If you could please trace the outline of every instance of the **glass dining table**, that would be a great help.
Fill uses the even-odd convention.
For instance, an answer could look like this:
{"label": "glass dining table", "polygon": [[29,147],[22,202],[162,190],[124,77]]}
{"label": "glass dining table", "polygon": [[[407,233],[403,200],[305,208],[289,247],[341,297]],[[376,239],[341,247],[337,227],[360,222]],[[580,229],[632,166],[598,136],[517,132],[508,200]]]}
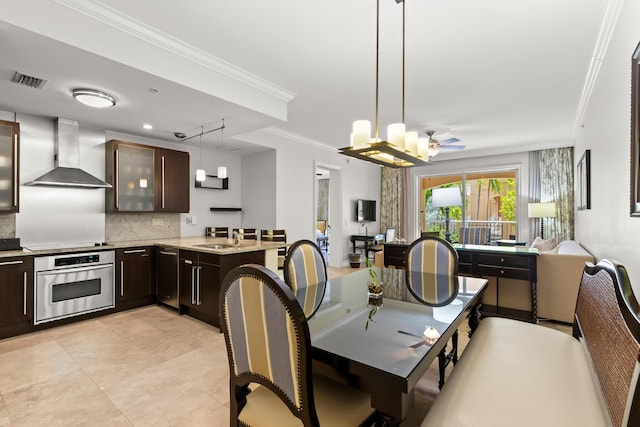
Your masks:
{"label": "glass dining table", "polygon": [[406,270],[374,267],[378,280],[382,282],[383,297],[369,297],[367,284],[371,281],[368,269],[360,269],[329,281],[322,304],[309,323],[314,364],[314,372],[335,377],[371,394],[371,406],[387,417],[391,424],[399,423],[406,415],[412,403],[414,387],[437,356],[444,356],[447,343],[457,332],[458,327],[469,317],[470,334],[474,331],[479,316],[478,307],[487,285],[487,279],[467,277],[431,275],[424,280],[425,285],[446,281],[458,281],[458,286],[452,287],[456,294],[437,307],[423,305],[410,293],[405,283]]}

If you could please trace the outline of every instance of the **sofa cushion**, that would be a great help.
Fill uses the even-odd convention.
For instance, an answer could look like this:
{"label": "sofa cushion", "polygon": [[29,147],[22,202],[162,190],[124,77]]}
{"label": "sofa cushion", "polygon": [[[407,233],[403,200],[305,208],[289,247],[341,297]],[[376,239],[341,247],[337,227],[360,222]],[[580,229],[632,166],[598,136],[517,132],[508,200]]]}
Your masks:
{"label": "sofa cushion", "polygon": [[547,239],[543,239],[539,236],[537,237],[536,237],[532,243],[531,247],[536,248],[541,252],[550,250],[556,247],[557,246],[557,242],[555,238],[555,237]]}

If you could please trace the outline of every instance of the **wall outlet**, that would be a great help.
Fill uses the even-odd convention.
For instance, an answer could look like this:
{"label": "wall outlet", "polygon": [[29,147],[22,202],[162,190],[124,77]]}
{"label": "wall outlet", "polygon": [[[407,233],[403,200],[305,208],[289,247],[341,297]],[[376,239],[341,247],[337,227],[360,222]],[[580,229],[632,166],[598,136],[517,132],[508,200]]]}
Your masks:
{"label": "wall outlet", "polygon": [[152,226],[162,226],[163,224],[163,218],[152,218]]}
{"label": "wall outlet", "polygon": [[185,220],[186,224],[189,224],[195,226],[197,223],[197,217],[195,216],[186,216]]}

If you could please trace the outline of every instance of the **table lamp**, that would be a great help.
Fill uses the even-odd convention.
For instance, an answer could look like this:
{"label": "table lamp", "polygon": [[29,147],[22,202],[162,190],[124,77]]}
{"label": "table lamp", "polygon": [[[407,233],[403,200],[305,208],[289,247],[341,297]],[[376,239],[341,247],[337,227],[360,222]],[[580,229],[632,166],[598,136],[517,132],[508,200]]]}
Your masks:
{"label": "table lamp", "polygon": [[540,218],[541,222],[540,233],[541,231],[541,238],[544,238],[544,218],[552,218],[556,217],[555,202],[547,202],[543,203],[528,203],[528,218]]}
{"label": "table lamp", "polygon": [[437,208],[445,207],[445,239],[449,242],[451,242],[449,228],[449,224],[450,220],[449,215],[450,211],[450,207],[462,206],[462,200],[460,190],[458,187],[449,187],[447,188],[435,188],[432,192],[432,207]]}

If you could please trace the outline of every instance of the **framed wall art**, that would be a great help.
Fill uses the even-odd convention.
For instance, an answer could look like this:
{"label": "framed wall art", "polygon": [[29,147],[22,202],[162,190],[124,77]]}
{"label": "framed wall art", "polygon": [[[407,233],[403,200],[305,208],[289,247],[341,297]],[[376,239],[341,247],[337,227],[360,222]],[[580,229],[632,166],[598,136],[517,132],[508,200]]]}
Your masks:
{"label": "framed wall art", "polygon": [[640,102],[640,43],[636,48],[632,57],[631,88],[631,136],[630,159],[631,168],[630,175],[630,216],[640,217],[640,132],[639,128],[640,124],[639,116]]}
{"label": "framed wall art", "polygon": [[591,200],[590,196],[591,190],[591,178],[590,174],[591,162],[590,150],[587,148],[578,163],[577,168],[578,192],[578,210],[591,209]]}

